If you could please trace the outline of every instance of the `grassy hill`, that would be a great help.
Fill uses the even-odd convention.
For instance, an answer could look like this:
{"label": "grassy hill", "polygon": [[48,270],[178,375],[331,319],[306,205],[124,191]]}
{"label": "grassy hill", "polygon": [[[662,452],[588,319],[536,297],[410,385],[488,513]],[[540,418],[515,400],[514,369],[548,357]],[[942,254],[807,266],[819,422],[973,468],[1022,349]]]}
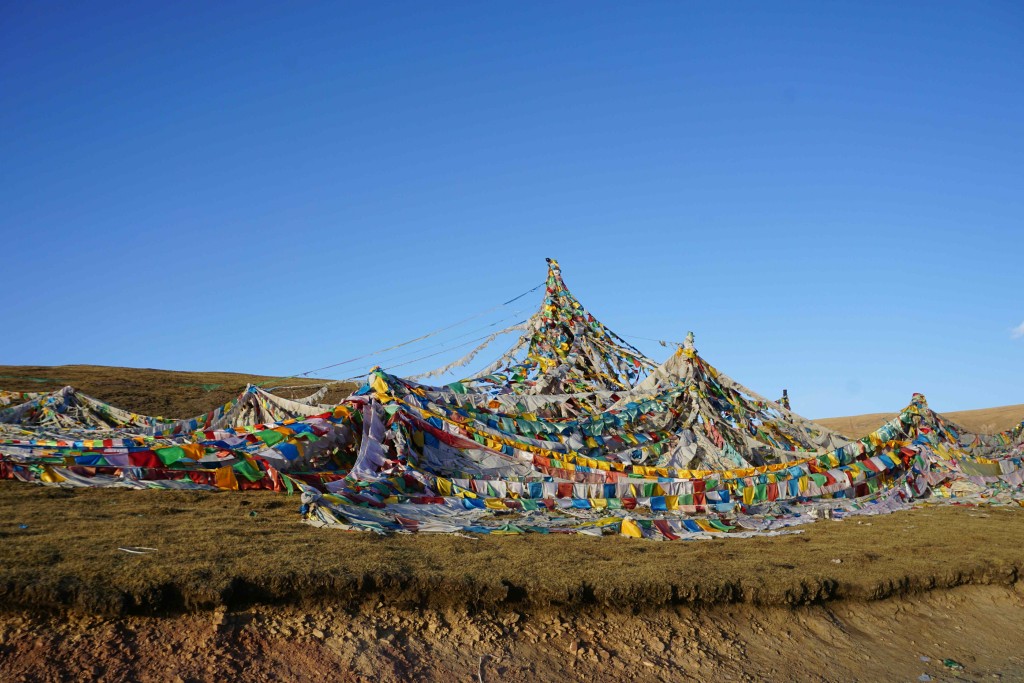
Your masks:
{"label": "grassy hill", "polygon": [[[248,383],[266,383],[271,388],[276,384],[290,386],[314,386],[323,384],[324,379],[300,379],[236,373],[175,371],[86,365],[42,366],[18,366],[0,365],[0,389],[12,391],[51,391],[70,385],[93,397],[141,414],[177,418],[187,418],[203,413],[236,397]],[[338,384],[329,391],[325,402],[338,401],[356,388],[351,384]],[[280,395],[292,398],[309,395],[313,390],[299,389],[276,391]]]}
{"label": "grassy hill", "polygon": [[[942,412],[940,407],[932,406],[948,419],[975,433],[996,433],[1013,427],[1024,420],[1024,404],[962,411]],[[856,438],[869,433],[885,422],[896,416],[895,413],[874,413],[855,416],[826,418],[814,420],[818,423],[838,431],[850,437]]]}
{"label": "grassy hill", "polygon": [[[299,379],[237,373],[176,371],[85,365],[43,366],[18,366],[0,365],[0,389],[15,391],[53,391],[69,384],[89,395],[122,408],[149,415],[179,418],[191,417],[204,412],[233,398],[249,383],[265,383],[270,388],[276,384],[291,386],[314,386],[324,383],[324,379]],[[943,413],[948,418],[968,429],[980,433],[993,433],[1013,427],[1024,418],[1024,404],[1009,406]],[[893,412],[818,419],[820,423],[853,438],[869,433],[897,414]],[[339,401],[356,388],[354,384],[339,384],[329,391],[325,402]],[[299,397],[310,394],[308,390],[299,388],[275,392],[285,397]]]}

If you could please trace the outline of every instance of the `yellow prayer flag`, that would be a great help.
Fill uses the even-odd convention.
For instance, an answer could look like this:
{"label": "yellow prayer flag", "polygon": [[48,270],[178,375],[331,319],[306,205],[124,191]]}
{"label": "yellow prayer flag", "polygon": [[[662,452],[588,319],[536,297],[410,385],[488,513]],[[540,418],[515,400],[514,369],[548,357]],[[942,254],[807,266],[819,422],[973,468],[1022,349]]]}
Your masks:
{"label": "yellow prayer flag", "polygon": [[452,492],[452,482],[449,480],[444,478],[438,477],[435,483],[435,487],[438,493],[442,496],[451,496]]}
{"label": "yellow prayer flag", "polygon": [[380,395],[384,396],[389,393],[387,384],[380,374],[374,374],[374,378],[370,383],[371,388]]}
{"label": "yellow prayer flag", "polygon": [[626,518],[622,522],[620,530],[621,535],[634,538],[642,538],[642,534],[638,525],[630,519]]}
{"label": "yellow prayer flag", "polygon": [[188,444],[181,444],[179,447],[186,453],[187,457],[193,460],[200,460],[205,454],[205,449],[201,444],[195,443],[190,443]]}
{"label": "yellow prayer flag", "polygon": [[55,471],[51,466],[45,466],[41,475],[40,476],[40,480],[47,483],[59,483],[65,481],[66,479]]}
{"label": "yellow prayer flag", "polygon": [[233,469],[230,465],[215,470],[215,484],[217,488],[229,490],[239,490],[238,482]]}

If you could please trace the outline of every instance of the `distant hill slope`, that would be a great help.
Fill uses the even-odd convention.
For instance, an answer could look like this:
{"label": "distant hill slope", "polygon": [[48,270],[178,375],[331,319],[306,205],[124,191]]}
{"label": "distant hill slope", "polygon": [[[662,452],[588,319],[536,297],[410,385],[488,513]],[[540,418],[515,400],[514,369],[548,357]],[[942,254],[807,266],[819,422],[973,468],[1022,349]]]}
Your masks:
{"label": "distant hill slope", "polygon": [[[324,379],[299,379],[237,373],[176,371],[84,365],[46,366],[18,366],[0,365],[0,389],[16,391],[50,391],[71,385],[91,396],[142,414],[178,418],[191,417],[207,411],[232,399],[249,383],[276,382],[285,385],[316,385],[324,383]],[[1024,404],[1000,407],[943,413],[948,418],[970,430],[983,433],[998,432],[1014,426],[1024,419]],[[897,413],[874,413],[856,416],[825,418],[814,421],[853,438],[865,435],[893,417]],[[331,389],[324,402],[336,402],[348,395],[357,387],[352,384],[341,384]],[[312,392],[303,389],[277,391],[281,396],[300,397]]]}
{"label": "distant hill slope", "polygon": [[[962,411],[943,412],[939,410],[941,415],[975,433],[995,433],[1011,428],[1024,420],[1024,404]],[[874,413],[855,416],[816,419],[815,422],[836,430],[849,437],[856,438],[869,433],[885,422],[893,418],[897,413]]]}
{"label": "distant hill slope", "polygon": [[[270,382],[269,388],[276,382],[282,385],[318,385],[326,381],[321,379],[300,379],[236,373],[175,371],[84,365],[46,366],[18,366],[0,365],[0,390],[46,392],[70,385],[93,397],[141,414],[177,418],[187,418],[203,413],[236,397],[248,383]],[[334,402],[350,394],[356,388],[351,383],[332,387],[324,402]],[[300,389],[276,391],[280,395],[293,398],[309,395],[313,390]]]}

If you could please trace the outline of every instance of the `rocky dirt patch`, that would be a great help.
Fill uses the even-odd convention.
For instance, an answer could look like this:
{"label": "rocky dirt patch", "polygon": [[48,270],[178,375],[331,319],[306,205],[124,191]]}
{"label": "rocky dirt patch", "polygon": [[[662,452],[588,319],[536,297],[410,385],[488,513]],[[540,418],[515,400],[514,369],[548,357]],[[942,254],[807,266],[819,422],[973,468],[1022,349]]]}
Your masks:
{"label": "rocky dirt patch", "polygon": [[[623,610],[593,609],[475,612],[464,609],[399,609],[379,603],[353,607],[329,603],[313,610],[287,606],[258,606],[240,611],[219,610],[163,617],[104,617],[66,613],[0,612],[0,679],[7,681],[124,680],[189,682],[226,679],[248,681],[391,681],[424,680],[486,681],[649,680],[813,681],[944,680],[1020,680],[1024,675],[1024,660],[1016,635],[1024,631],[1024,596],[1016,588],[972,586],[874,602],[847,601],[793,608],[732,605]],[[958,662],[964,669],[950,668],[943,660]]]}

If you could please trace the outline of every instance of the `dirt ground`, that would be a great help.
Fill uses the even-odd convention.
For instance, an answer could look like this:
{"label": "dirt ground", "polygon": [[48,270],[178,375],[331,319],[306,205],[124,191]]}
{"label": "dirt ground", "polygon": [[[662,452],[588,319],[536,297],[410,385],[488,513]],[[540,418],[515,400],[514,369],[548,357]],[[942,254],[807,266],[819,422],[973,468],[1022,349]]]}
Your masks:
{"label": "dirt ground", "polygon": [[[405,681],[409,680],[508,681],[862,681],[938,681],[1024,680],[1024,656],[1018,640],[1024,629],[1024,595],[1018,587],[968,586],[873,602],[845,601],[794,608],[732,605],[625,610],[520,611],[410,610],[367,604],[352,608],[329,602],[312,609],[263,605],[236,612],[216,611],[160,617],[106,617],[62,613],[0,612],[0,679],[13,682],[86,680],[191,681]],[[963,666],[961,671],[942,663],[948,658]]]}

